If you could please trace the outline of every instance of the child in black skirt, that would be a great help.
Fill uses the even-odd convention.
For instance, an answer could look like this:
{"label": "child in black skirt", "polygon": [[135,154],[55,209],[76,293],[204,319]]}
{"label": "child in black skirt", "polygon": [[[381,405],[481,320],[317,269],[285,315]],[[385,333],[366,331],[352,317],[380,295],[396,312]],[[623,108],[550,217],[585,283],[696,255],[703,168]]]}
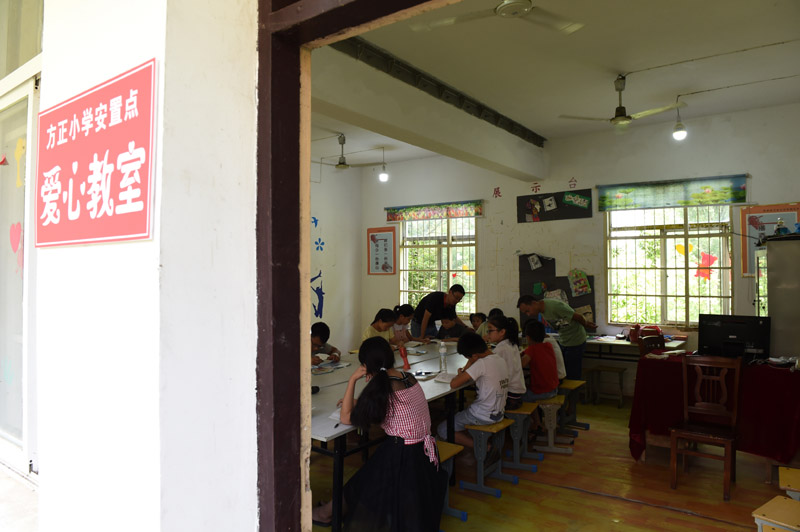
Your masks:
{"label": "child in black skirt", "polygon": [[[400,532],[411,531],[438,531],[448,475],[439,467],[436,443],[430,431],[431,422],[426,398],[421,388],[412,375],[394,369],[394,356],[391,346],[384,338],[374,337],[363,341],[359,351],[360,366],[349,379],[340,414],[342,423],[353,424],[366,429],[370,424],[379,423],[388,436],[369,460],[344,486],[345,511],[344,530]],[[331,502],[313,509],[314,524],[327,524],[331,520],[332,506]],[[356,404],[354,395],[356,382],[363,377],[368,381]]]}

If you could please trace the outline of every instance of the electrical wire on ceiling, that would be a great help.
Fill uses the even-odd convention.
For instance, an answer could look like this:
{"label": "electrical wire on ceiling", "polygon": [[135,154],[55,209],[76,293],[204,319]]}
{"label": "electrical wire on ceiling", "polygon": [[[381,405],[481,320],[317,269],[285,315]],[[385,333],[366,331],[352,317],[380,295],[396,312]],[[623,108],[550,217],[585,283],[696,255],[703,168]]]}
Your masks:
{"label": "electrical wire on ceiling", "polygon": [[719,87],[701,90],[685,93],[679,94],[676,98],[676,102],[681,97],[703,93],[732,88],[773,81],[788,79],[796,77],[800,77],[800,74],[795,74],[791,75],[778,77],[735,84]]}
{"label": "electrical wire on ceiling", "polygon": [[768,47],[777,46],[794,42],[800,41],[800,39],[794,39],[790,40],[766,44],[750,47],[732,51],[726,52],[695,58],[665,64],[627,72],[624,76],[630,76],[630,75],[647,71],[698,61],[734,54],[741,53]]}

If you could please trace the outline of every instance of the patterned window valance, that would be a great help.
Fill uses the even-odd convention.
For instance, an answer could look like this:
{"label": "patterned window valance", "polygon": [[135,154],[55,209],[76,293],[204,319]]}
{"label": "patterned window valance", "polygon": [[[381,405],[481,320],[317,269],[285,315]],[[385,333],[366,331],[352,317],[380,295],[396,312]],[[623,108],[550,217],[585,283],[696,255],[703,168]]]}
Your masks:
{"label": "patterned window valance", "polygon": [[746,174],[698,178],[694,179],[613,185],[601,185],[597,187],[599,192],[598,210],[603,211],[705,205],[712,205],[745,203],[747,199]]}
{"label": "patterned window valance", "polygon": [[482,206],[483,200],[475,200],[471,201],[449,202],[444,203],[397,207],[389,207],[385,208],[387,218],[387,222],[395,222],[413,220],[425,220],[482,216]]}

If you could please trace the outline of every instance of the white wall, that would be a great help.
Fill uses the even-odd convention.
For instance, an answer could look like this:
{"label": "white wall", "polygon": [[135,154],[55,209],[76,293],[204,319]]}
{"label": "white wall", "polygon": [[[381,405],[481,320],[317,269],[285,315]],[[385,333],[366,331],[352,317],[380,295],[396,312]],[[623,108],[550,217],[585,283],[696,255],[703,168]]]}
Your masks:
{"label": "white wall", "polygon": [[[338,170],[332,167],[313,163],[311,167],[311,216],[317,219],[316,227],[312,222],[310,233],[311,249],[311,277],[317,276],[322,271],[322,277],[310,284],[312,288],[322,286],[324,292],[322,318],[316,317],[312,306],[310,319],[312,323],[323,320],[331,329],[330,343],[344,352],[357,347],[360,336],[366,324],[362,323],[360,302],[362,262],[366,260],[362,249],[366,247],[366,231],[362,231],[361,222],[362,171],[358,169]],[[317,305],[318,297],[312,292],[311,303]],[[320,239],[324,243],[321,247],[314,244]]]}
{"label": "white wall", "polygon": [[111,13],[106,1],[63,1],[45,4],[41,108],[47,108],[153,57],[157,58],[159,88],[154,237],[152,241],[37,250],[36,264],[36,344],[38,348],[40,444],[40,530],[184,531],[255,530],[257,521],[255,396],[255,171],[256,1],[250,0],[222,3],[205,1],[119,0]]}
{"label": "white wall", "polygon": [[[159,461],[158,236],[152,241],[121,244],[106,244],[36,250],[35,284],[36,340],[38,359],[40,488],[39,525],[42,532],[71,529],[92,530],[158,530],[160,515]],[[159,0],[122,1],[114,8],[125,17],[98,17],[108,9],[105,1],[48,1],[44,15],[41,108],[46,109],[153,57],[162,60],[165,11]]]}
{"label": "white wall", "polygon": [[216,2],[209,0],[169,0],[167,13],[165,75],[160,283],[161,339],[160,423],[161,435],[161,531],[184,531],[255,530],[257,521],[257,488],[255,375],[256,355],[256,288],[255,257],[256,145],[257,1]]}
{"label": "white wall", "polygon": [[[624,136],[612,131],[557,140],[547,144],[552,170],[548,179],[541,181],[541,193],[568,190],[569,180],[574,177],[578,188],[593,188],[597,185],[742,173],[751,173],[751,199],[760,203],[775,203],[800,199],[796,181],[800,158],[794,130],[800,117],[800,105],[795,104],[685,121],[690,136],[680,145],[670,137],[672,124],[633,125]],[[530,185],[445,157],[435,157],[391,165],[392,180],[385,184],[369,179],[365,180],[362,199],[363,216],[362,228],[385,225],[384,207],[389,206],[482,198],[486,200],[484,217],[478,220],[478,306],[483,312],[497,305],[507,312],[514,312],[518,292],[518,266],[516,252],[538,252],[556,259],[557,275],[565,275],[571,268],[580,268],[596,278],[596,322],[606,324],[604,264],[604,217],[597,212],[589,219],[520,224],[516,223],[516,196],[531,193]],[[363,273],[362,320],[369,318],[372,307],[398,298],[398,278],[376,278]],[[735,308],[737,313],[752,314],[752,278],[742,279],[735,260]],[[500,187],[501,198],[493,198],[494,187]]]}

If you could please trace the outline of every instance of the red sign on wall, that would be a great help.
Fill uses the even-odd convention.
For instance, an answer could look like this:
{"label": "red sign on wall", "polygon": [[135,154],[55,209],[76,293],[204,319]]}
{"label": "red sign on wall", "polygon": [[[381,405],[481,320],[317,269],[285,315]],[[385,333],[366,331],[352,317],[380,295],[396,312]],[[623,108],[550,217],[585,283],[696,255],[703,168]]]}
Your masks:
{"label": "red sign on wall", "polygon": [[151,237],[154,133],[155,58],[146,63],[86,91],[39,114],[37,175],[36,182],[36,247],[74,244],[147,239]]}

